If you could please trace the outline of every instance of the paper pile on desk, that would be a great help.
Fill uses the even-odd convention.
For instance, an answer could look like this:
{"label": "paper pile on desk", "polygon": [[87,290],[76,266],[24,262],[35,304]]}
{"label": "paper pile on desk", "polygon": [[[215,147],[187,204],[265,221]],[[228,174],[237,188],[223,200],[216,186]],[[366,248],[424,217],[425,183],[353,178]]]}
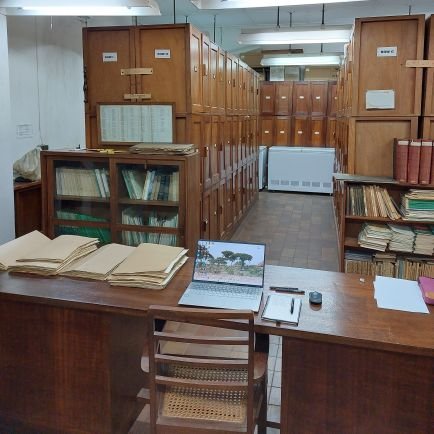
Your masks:
{"label": "paper pile on desk", "polygon": [[157,144],[145,143],[139,143],[129,148],[129,151],[133,153],[145,154],[158,155],[185,155],[194,153],[196,149],[194,144],[176,144],[168,143],[170,144],[161,143]]}
{"label": "paper pile on desk", "polygon": [[52,240],[49,239],[39,244],[35,249],[28,252],[22,256],[16,259],[15,263],[8,270],[16,272],[33,273],[43,275],[53,275],[58,274],[68,265],[72,262],[92,252],[97,249],[98,238],[90,238],[81,236],[69,235],[62,235]]}
{"label": "paper pile on desk", "polygon": [[408,280],[380,276],[376,276],[374,283],[374,296],[377,302],[377,306],[380,308],[420,313],[429,313],[428,309],[424,301],[417,282]]}
{"label": "paper pile on desk", "polygon": [[129,255],[135,251],[135,247],[127,246],[113,243],[104,246],[86,256],[79,259],[66,266],[63,270],[57,273],[64,276],[84,278],[98,280],[106,280],[112,271],[122,263]]}
{"label": "paper pile on desk", "polygon": [[2,271],[6,270],[15,264],[17,259],[23,257],[30,252],[36,250],[44,243],[50,241],[50,239],[38,231],[33,231],[0,246],[0,270]]}
{"label": "paper pile on desk", "polygon": [[156,289],[163,289],[169,282],[175,274],[187,260],[187,250],[181,247],[172,247],[164,245],[148,243],[143,243],[138,246],[133,253],[126,258],[113,272],[107,279],[111,285],[147,288]]}

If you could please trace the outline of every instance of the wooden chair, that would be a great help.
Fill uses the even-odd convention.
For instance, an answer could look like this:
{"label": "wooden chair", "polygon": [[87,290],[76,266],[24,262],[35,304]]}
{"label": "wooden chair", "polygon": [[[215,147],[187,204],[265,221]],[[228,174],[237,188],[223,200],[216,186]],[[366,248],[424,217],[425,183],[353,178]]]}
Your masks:
{"label": "wooden chair", "polygon": [[[159,306],[151,306],[149,310],[150,426],[152,433],[176,434],[207,433],[253,433],[257,424],[259,434],[266,434],[267,394],[267,371],[268,345],[263,346],[267,351],[255,351],[254,317],[251,311],[217,310]],[[178,324],[205,326],[208,330],[212,326],[213,334],[197,335],[197,328],[193,334],[188,328],[176,327],[172,330],[168,327],[159,332],[155,325],[157,320],[174,321]],[[189,345],[196,347],[194,351],[184,351],[181,355],[167,351],[166,343],[184,347]],[[197,352],[198,347],[212,349],[214,355],[207,355],[207,351]]]}

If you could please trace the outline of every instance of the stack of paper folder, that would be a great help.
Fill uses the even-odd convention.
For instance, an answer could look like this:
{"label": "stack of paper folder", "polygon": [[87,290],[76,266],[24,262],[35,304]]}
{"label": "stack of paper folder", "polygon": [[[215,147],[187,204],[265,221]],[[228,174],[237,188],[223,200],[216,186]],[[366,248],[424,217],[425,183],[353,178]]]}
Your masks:
{"label": "stack of paper folder", "polygon": [[43,244],[51,240],[50,239],[38,231],[33,231],[0,246],[0,272],[8,269],[15,264],[17,259],[23,257],[32,251],[36,250]]}
{"label": "stack of paper folder", "polygon": [[156,144],[148,143],[139,143],[129,148],[130,152],[135,153],[143,154],[166,155],[185,155],[195,153],[196,149],[194,144],[177,144],[167,143],[169,144],[161,143]]}
{"label": "stack of paper folder", "polygon": [[93,252],[67,265],[59,274],[64,276],[100,280],[106,280],[112,271],[122,263],[129,255],[135,251],[135,247],[127,246],[113,243],[104,246]]}
{"label": "stack of paper folder", "polygon": [[164,289],[174,275],[187,260],[187,250],[181,247],[172,247],[158,244],[144,243],[138,246],[112,273],[107,279],[111,285],[159,289]]}
{"label": "stack of paper folder", "polygon": [[70,235],[62,235],[52,240],[48,239],[36,244],[35,248],[19,257],[9,268],[10,271],[19,272],[40,274],[41,275],[56,275],[72,262],[96,250],[99,239]]}

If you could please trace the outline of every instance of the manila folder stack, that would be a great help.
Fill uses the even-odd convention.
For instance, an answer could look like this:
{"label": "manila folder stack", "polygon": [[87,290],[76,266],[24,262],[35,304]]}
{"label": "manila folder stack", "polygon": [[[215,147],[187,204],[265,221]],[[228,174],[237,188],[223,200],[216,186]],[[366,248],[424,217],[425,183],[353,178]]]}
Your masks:
{"label": "manila folder stack", "polygon": [[155,289],[163,289],[168,283],[176,272],[187,260],[187,250],[181,247],[172,247],[164,245],[148,243],[143,243],[138,246],[132,254],[125,259],[108,278],[110,285],[148,288]]}

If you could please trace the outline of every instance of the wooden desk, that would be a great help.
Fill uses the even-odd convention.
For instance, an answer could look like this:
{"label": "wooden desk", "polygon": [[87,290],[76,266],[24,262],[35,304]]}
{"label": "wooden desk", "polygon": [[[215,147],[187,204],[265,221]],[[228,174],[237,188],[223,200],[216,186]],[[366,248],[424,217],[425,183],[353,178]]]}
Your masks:
{"label": "wooden desk", "polygon": [[35,182],[14,183],[15,224],[15,236],[18,237],[26,234],[34,230],[41,230],[42,226],[42,206],[41,185],[41,181],[33,181]]}
{"label": "wooden desk", "polygon": [[[175,305],[190,279],[193,265],[190,261],[164,291],[109,287],[106,283],[57,278],[51,279],[0,274],[0,420],[3,425],[24,427],[26,433],[32,428],[40,432],[69,432],[94,433],[125,432],[139,410],[134,399],[144,380],[140,368],[140,358],[146,337],[146,312],[150,304]],[[309,290],[320,289],[323,293],[323,306],[319,309],[310,307],[305,294],[299,326],[278,325],[256,318],[256,331],[283,336],[281,433],[429,433],[434,423],[433,409],[434,385],[434,309],[430,306],[430,315],[416,314],[378,309],[373,296],[372,280],[359,281],[360,276],[284,267],[266,266],[266,289],[271,284],[288,284]]]}

